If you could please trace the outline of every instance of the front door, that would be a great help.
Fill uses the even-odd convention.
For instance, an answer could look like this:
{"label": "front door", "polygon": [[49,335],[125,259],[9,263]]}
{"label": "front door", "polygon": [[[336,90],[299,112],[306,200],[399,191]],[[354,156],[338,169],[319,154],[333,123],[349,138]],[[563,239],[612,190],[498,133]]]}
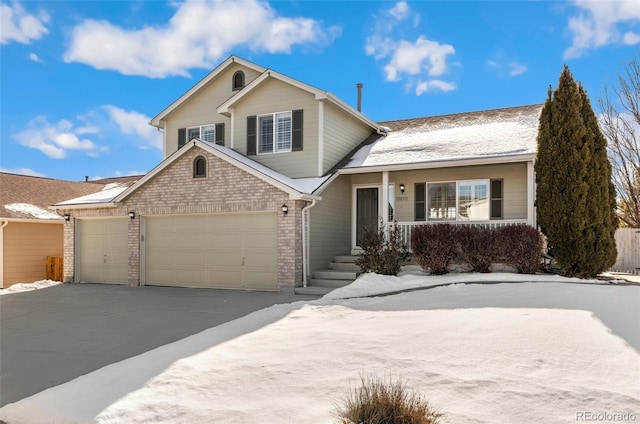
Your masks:
{"label": "front door", "polygon": [[379,222],[379,203],[378,199],[379,195],[379,190],[376,186],[371,188],[356,188],[356,245],[360,247],[365,230],[373,231],[377,231],[380,224]]}

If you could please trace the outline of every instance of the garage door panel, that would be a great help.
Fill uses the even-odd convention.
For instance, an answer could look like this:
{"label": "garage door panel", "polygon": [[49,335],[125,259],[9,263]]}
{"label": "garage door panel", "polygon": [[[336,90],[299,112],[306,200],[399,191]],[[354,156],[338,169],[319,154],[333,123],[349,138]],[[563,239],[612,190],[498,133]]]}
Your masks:
{"label": "garage door panel", "polygon": [[[145,284],[178,285],[198,287],[273,290],[277,290],[277,213],[254,213],[250,214],[230,214],[160,217],[146,217]],[[173,281],[169,281],[168,275],[173,277]]]}
{"label": "garage door panel", "polygon": [[77,223],[77,261],[76,280],[90,282],[128,283],[128,219],[80,219]]}

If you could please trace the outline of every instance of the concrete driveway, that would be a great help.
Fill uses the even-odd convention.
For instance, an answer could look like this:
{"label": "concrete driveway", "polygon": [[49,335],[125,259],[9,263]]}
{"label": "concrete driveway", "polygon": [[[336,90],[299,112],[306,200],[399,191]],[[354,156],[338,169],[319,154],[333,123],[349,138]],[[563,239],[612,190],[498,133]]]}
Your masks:
{"label": "concrete driveway", "polygon": [[17,401],[50,387],[58,385],[112,363],[128,358],[275,304],[314,299],[318,297],[282,293],[157,287],[136,287],[95,284],[65,284],[44,289],[0,296],[0,406]]}

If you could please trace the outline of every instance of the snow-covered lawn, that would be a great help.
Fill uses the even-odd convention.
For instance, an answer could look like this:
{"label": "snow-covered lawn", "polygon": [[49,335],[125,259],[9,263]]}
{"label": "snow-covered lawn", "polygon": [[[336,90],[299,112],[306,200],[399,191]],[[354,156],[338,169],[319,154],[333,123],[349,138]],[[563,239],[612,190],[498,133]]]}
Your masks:
{"label": "snow-covered lawn", "polygon": [[[0,418],[10,423],[65,423],[84,422],[117,423],[336,423],[333,411],[349,389],[358,385],[362,374],[403,379],[409,387],[419,390],[444,414],[443,423],[573,423],[626,413],[627,421],[640,421],[640,286],[588,283],[545,277],[490,274],[492,283],[506,278],[511,283],[438,285],[461,278],[467,282],[477,282],[490,277],[478,274],[439,277],[408,275],[387,278],[371,274],[363,276],[351,286],[317,301],[274,306],[132,358],[108,366],[0,409]],[[416,288],[422,285],[433,288],[377,297],[354,297],[404,288]]]}
{"label": "snow-covered lawn", "polygon": [[50,280],[43,280],[30,283],[21,283],[15,284],[5,289],[0,289],[0,295],[4,295],[9,294],[35,290],[62,284],[61,282]]}

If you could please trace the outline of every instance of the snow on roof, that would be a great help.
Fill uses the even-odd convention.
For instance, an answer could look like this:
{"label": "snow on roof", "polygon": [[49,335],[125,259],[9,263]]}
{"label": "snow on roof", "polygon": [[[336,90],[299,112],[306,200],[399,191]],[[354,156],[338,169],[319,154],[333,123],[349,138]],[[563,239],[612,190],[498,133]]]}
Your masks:
{"label": "snow on roof", "polygon": [[535,154],[538,123],[541,105],[534,105],[512,108],[389,122],[383,124],[392,131],[374,143],[363,147],[355,154],[345,168],[415,163],[459,159],[467,159],[524,154]]}
{"label": "snow on roof", "polygon": [[8,210],[30,216],[35,219],[62,219],[62,217],[55,213],[44,209],[38,206],[32,204],[26,203],[12,203],[10,204],[4,205],[4,208]]}
{"label": "snow on roof", "polygon": [[113,200],[118,195],[128,188],[132,183],[112,183],[106,185],[103,190],[98,192],[57,203],[55,206],[61,206],[83,204],[94,204],[107,203]]}

